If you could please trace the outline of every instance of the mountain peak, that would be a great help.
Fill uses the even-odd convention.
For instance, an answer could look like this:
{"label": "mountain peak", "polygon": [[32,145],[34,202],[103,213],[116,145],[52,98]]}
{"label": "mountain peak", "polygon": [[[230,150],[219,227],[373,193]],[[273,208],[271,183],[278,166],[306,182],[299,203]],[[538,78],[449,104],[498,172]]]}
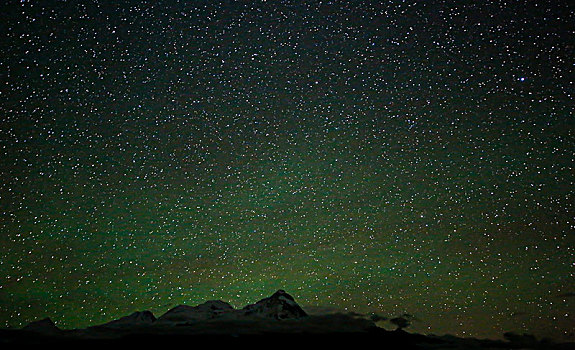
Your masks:
{"label": "mountain peak", "polygon": [[294,298],[285,291],[286,290],[280,289],[276,291],[272,296],[273,297],[286,296],[292,299]]}
{"label": "mountain peak", "polygon": [[220,300],[212,300],[204,302],[205,303],[193,307],[185,305],[179,305],[173,308],[158,318],[159,323],[182,323],[203,321],[215,318],[227,313],[233,312],[234,308],[229,304]]}
{"label": "mountain peak", "polygon": [[34,321],[23,327],[24,330],[29,331],[41,333],[51,333],[60,332],[60,330],[55,324],[49,317],[40,320]]}
{"label": "mountain peak", "polygon": [[229,304],[223,301],[219,300],[209,300],[195,307],[195,308],[199,310],[203,310],[222,311],[228,311],[233,310],[233,307]]}
{"label": "mountain peak", "polygon": [[156,320],[156,318],[151,311],[146,310],[144,311],[137,311],[127,316],[121,317],[120,319],[114,320],[103,325],[107,327],[120,327],[135,326],[139,326],[148,325],[154,323]]}
{"label": "mountain peak", "polygon": [[274,318],[279,320],[288,319],[296,319],[307,316],[307,314],[295,301],[295,299],[284,290],[280,289],[271,296],[263,299],[254,304],[248,305],[243,309],[247,315],[269,318]]}

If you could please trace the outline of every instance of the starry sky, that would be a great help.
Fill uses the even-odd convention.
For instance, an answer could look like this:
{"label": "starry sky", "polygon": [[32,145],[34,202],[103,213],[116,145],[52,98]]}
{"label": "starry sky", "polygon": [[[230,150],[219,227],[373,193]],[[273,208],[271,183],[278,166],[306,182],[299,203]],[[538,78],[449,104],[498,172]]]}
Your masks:
{"label": "starry sky", "polygon": [[4,1],[0,13],[0,327],[17,327],[48,315],[62,328],[86,327],[147,308],[158,316],[177,304],[195,305],[216,298],[241,308],[283,288],[308,310],[343,310],[394,317],[408,312],[416,317],[409,331],[496,338],[509,331],[573,341],[575,320],[575,7],[560,1],[495,0],[357,1],[21,1]]}

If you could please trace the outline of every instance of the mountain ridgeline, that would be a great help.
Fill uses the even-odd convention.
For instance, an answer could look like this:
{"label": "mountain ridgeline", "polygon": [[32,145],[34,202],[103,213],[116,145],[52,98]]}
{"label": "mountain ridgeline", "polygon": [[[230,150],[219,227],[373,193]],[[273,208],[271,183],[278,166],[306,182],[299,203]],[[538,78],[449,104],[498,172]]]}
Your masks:
{"label": "mountain ridgeline", "polygon": [[112,321],[100,326],[103,327],[120,327],[150,325],[167,326],[179,326],[189,324],[194,324],[199,322],[220,321],[241,321],[265,319],[282,320],[297,319],[308,316],[306,312],[297,304],[292,296],[282,290],[279,290],[271,296],[261,300],[254,304],[248,305],[241,309],[235,309],[228,303],[218,300],[212,300],[196,306],[179,305],[171,309],[156,319],[150,311],[136,312],[131,315]]}
{"label": "mountain ridgeline", "polygon": [[51,344],[80,346],[87,343],[96,343],[100,345],[163,346],[201,340],[221,345],[243,345],[268,347],[263,339],[281,340],[282,345],[288,344],[298,346],[311,339],[320,341],[325,345],[355,344],[367,340],[385,343],[388,348],[409,349],[466,349],[470,348],[483,349],[569,349],[575,344],[557,344],[538,341],[534,338],[516,337],[508,341],[484,339],[464,338],[449,336],[424,335],[405,332],[400,325],[394,332],[376,326],[373,317],[352,313],[309,315],[300,307],[293,297],[283,290],[279,290],[272,295],[257,302],[238,309],[223,301],[217,300],[208,301],[196,306],[180,305],[172,308],[157,318],[149,311],[139,311],[112,321],[83,329],[64,330],[57,327],[55,323],[49,318],[32,322],[22,329],[0,329],[0,344],[14,345],[27,344],[41,346]]}

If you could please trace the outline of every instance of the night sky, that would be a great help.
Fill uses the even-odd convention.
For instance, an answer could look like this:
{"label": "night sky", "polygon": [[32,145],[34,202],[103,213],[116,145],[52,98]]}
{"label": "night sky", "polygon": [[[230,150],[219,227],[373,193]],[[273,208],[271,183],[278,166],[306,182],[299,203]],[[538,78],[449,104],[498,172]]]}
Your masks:
{"label": "night sky", "polygon": [[0,327],[18,327],[48,315],[62,328],[86,327],[148,308],[158,316],[177,304],[193,305],[219,298],[239,308],[284,288],[306,310],[344,310],[393,317],[407,312],[416,318],[408,331],[496,338],[509,331],[565,340],[575,340],[575,7],[560,1],[438,1],[40,1],[4,1],[0,13]]}

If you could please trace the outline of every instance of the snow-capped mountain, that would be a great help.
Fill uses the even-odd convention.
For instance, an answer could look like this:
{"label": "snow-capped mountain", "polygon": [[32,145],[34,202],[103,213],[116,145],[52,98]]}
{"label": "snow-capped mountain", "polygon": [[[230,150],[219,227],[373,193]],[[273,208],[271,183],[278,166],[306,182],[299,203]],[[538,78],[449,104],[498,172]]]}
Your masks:
{"label": "snow-capped mountain", "polygon": [[158,318],[157,323],[160,324],[174,324],[194,322],[204,321],[216,318],[228,313],[233,312],[234,308],[228,303],[218,300],[212,300],[194,307],[185,305],[181,305],[174,307]]}
{"label": "snow-capped mountain", "polygon": [[254,304],[248,305],[242,309],[245,316],[254,316],[266,318],[270,318],[279,320],[288,319],[298,319],[307,316],[306,312],[295,302],[294,298],[283,290],[279,290],[270,297],[261,300]]}
{"label": "snow-capped mountain", "polygon": [[254,304],[248,305],[242,309],[235,309],[229,304],[219,300],[213,301],[208,301],[200,305],[194,307],[183,305],[176,306],[158,318],[156,324],[183,324],[206,321],[215,319],[230,320],[237,320],[257,318],[267,318],[279,320],[290,319],[295,319],[307,316],[301,307],[295,302],[294,298],[283,290],[279,290],[271,296],[263,299]]}

